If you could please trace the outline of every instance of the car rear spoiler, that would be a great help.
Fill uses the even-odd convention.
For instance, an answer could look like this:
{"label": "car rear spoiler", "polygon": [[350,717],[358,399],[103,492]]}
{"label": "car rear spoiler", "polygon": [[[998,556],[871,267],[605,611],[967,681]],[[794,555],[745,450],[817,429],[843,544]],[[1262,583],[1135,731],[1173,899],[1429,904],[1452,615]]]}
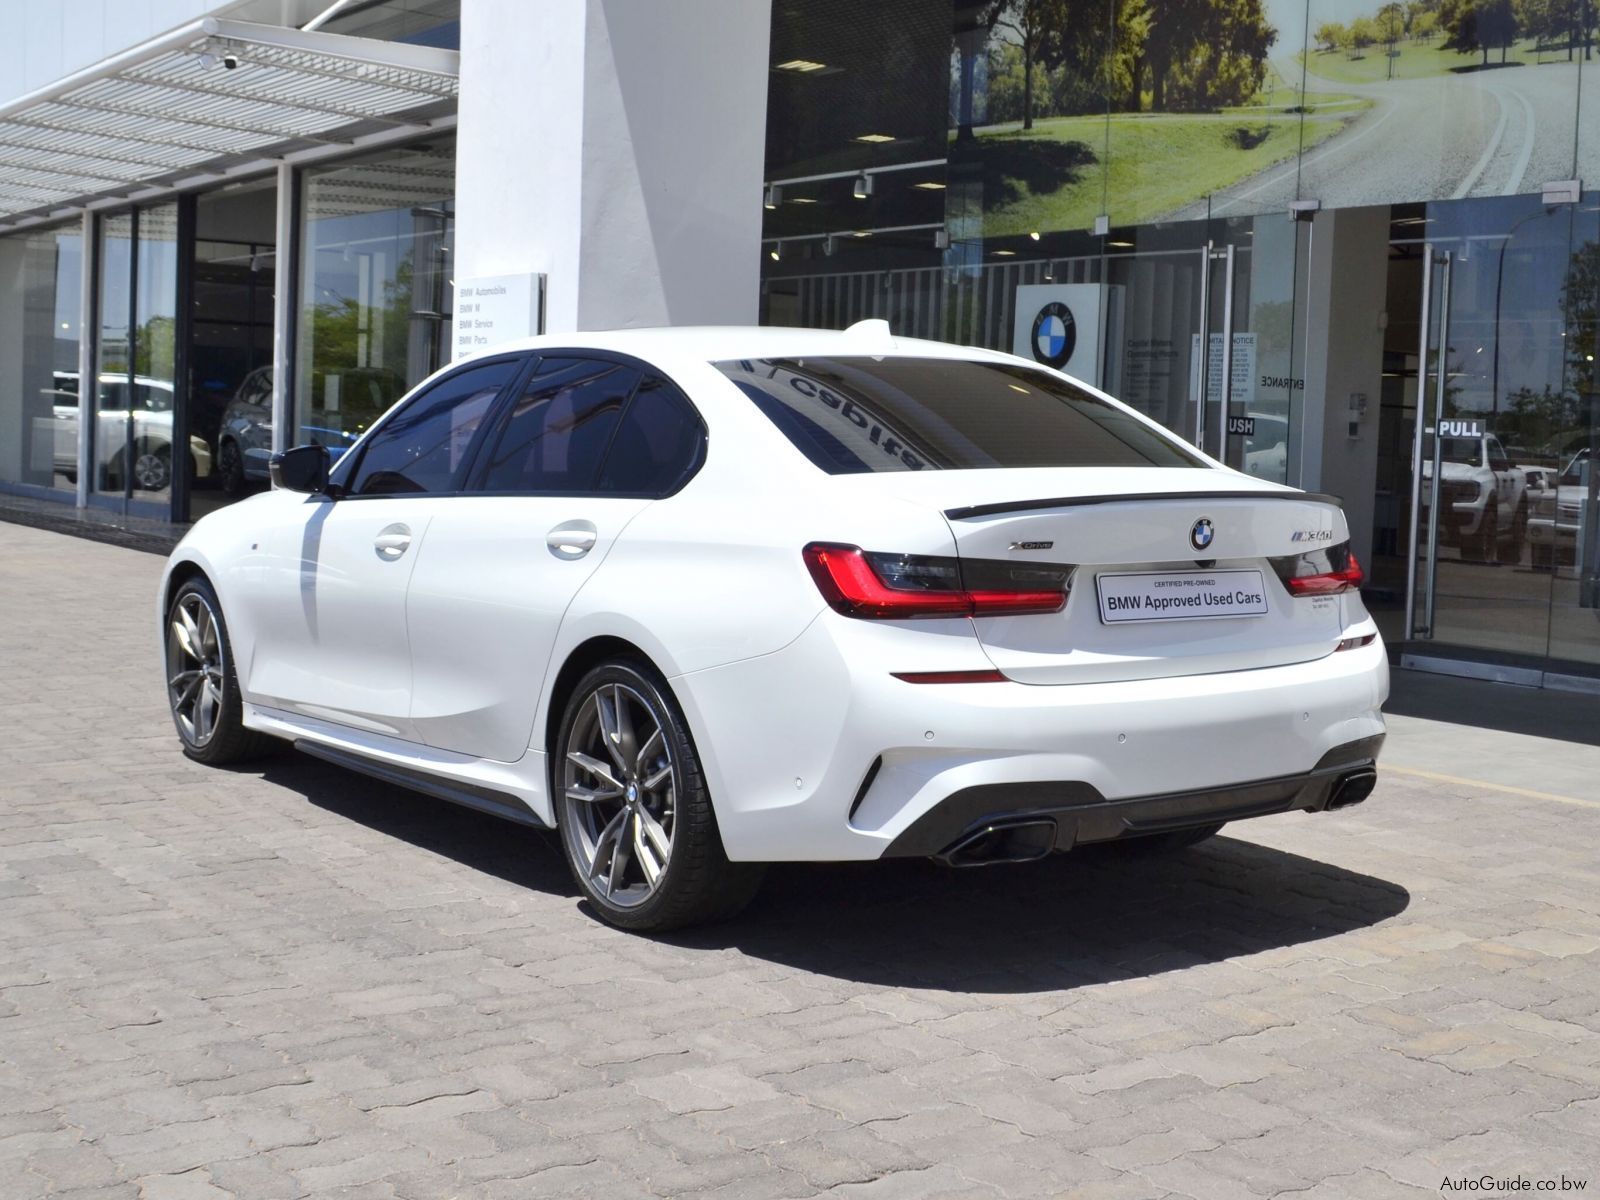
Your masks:
{"label": "car rear spoiler", "polygon": [[1192,491],[1108,494],[997,502],[993,503],[960,507],[944,510],[947,519],[956,520],[1043,509],[1144,501],[1241,499],[1310,502],[1327,504],[1342,509],[1342,500],[1333,495],[1295,491],[1246,491]]}

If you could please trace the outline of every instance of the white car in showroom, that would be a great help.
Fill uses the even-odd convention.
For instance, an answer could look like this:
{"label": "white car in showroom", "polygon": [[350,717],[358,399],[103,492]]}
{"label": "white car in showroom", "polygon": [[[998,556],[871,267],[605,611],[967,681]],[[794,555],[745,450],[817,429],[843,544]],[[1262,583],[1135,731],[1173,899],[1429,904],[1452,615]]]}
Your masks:
{"label": "white car in showroom", "polygon": [[285,741],[341,766],[531,825],[556,828],[580,889],[605,921],[654,931],[729,914],[748,901],[769,861],[930,857],[956,866],[1018,861],[1114,839],[1147,849],[1189,846],[1237,818],[1358,804],[1373,790],[1388,680],[1384,648],[1357,590],[1362,578],[1337,501],[1256,480],[1213,462],[1111,397],[1012,355],[892,337],[884,322],[837,332],[759,328],[640,330],[531,339],[454,364],[406,395],[332,467],[325,446],[300,446],[274,458],[275,489],[203,518],[172,554],[159,596],[167,694],[185,753],[205,763],[233,762]]}

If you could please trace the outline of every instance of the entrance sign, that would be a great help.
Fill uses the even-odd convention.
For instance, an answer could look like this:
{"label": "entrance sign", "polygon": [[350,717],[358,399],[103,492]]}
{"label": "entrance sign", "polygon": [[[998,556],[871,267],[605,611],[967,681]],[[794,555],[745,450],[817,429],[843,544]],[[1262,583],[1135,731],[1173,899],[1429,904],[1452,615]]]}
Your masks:
{"label": "entrance sign", "polygon": [[1016,287],[1012,352],[1073,376],[1095,386],[1101,386],[1101,344],[1103,339],[1102,288],[1097,284],[1029,284]]}
{"label": "entrance sign", "polygon": [[531,273],[458,279],[455,290],[454,331],[454,359],[486,350],[503,343],[541,333],[543,328],[545,275]]}

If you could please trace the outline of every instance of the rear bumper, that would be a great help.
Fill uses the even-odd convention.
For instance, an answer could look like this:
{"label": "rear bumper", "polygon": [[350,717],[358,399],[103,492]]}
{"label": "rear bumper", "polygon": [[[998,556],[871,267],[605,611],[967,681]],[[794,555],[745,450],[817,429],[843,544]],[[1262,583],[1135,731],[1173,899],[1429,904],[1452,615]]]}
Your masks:
{"label": "rear bumper", "polygon": [[1363,800],[1339,785],[1372,772],[1385,735],[1378,734],[1333,748],[1309,772],[1278,778],[1168,794],[1110,800],[1082,781],[977,786],[954,793],[917,820],[891,843],[883,857],[938,857],[953,859],[983,834],[1028,826],[1038,845],[1056,850],[1297,810],[1315,812]]}
{"label": "rear bumper", "polygon": [[[929,655],[930,633],[888,623],[857,622],[826,612],[794,642],[776,653],[670,679],[699,747],[727,854],[736,861],[872,860],[890,853],[939,853],[947,843],[900,841],[921,821],[962,792],[980,795],[979,809],[957,810],[974,819],[1010,808],[1030,788],[1045,788],[1027,801],[1074,808],[1072,838],[1085,841],[1126,832],[1125,821],[1159,821],[1176,802],[1185,824],[1204,824],[1232,804],[1273,812],[1325,802],[1325,781],[1309,778],[1328,767],[1330,751],[1384,734],[1381,705],[1388,691],[1388,667],[1382,641],[1286,666],[1120,682],[1035,686],[1014,682],[915,686],[890,674],[907,669],[975,670],[993,667],[963,622],[946,622]],[[1297,785],[1230,802],[1223,792],[1298,779]],[[1104,804],[1132,804],[1118,815]],[[1346,632],[1376,632],[1367,622]]]}

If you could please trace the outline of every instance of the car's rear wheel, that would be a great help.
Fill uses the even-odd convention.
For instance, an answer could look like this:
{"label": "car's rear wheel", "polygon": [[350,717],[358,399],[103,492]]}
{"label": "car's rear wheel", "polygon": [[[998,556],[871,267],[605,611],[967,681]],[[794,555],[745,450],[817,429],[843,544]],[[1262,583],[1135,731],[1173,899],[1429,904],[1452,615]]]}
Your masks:
{"label": "car's rear wheel", "polygon": [[215,592],[204,578],[198,576],[182,584],[168,609],[165,641],[169,707],[186,756],[210,765],[221,765],[260,756],[276,748],[279,743],[267,736],[242,727],[242,703],[226,628]]}
{"label": "car's rear wheel", "polygon": [[170,486],[172,478],[171,449],[169,445],[146,440],[139,443],[135,448],[132,471],[135,489],[156,492],[165,490]]}
{"label": "car's rear wheel", "polygon": [[618,659],[594,667],[580,680],[567,703],[553,755],[552,778],[563,848],[579,888],[606,922],[625,929],[655,932],[727,917],[743,908],[758,888],[763,870],[758,865],[730,862],[725,854],[700,763],[680,710],[661,676],[642,662]]}
{"label": "car's rear wheel", "polygon": [[1224,828],[1225,822],[1153,834],[1124,838],[1110,844],[1122,852],[1142,855],[1174,853],[1194,846],[1214,836]]}
{"label": "car's rear wheel", "polygon": [[217,471],[222,491],[229,497],[237,497],[245,491],[246,479],[242,457],[237,443],[230,438],[222,441],[219,447]]}

